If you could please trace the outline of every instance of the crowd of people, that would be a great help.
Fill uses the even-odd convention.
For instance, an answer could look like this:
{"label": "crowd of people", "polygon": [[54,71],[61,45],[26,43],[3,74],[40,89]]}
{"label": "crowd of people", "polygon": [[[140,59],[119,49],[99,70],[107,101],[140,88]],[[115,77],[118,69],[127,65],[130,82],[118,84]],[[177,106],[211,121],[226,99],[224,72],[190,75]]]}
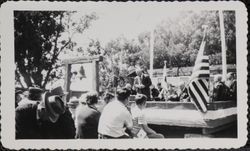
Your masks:
{"label": "crowd of people", "polygon": [[[151,80],[147,72],[144,71],[139,69],[140,70],[136,70],[136,76],[134,79],[134,83],[132,87],[129,83],[126,87],[127,87],[132,91],[134,95],[137,94],[143,94],[147,96],[147,101],[160,101],[181,102],[189,102],[191,101],[188,93],[188,84],[184,83],[178,86],[174,86],[173,84],[165,82],[166,83],[163,87],[161,82],[157,83],[156,87],[152,84]],[[226,78],[223,82],[222,77],[222,75],[215,75],[213,79],[214,82],[210,84],[211,90],[210,88],[209,93],[211,100],[211,102],[218,101],[226,101],[230,100],[232,101],[236,101],[237,92],[236,83],[236,74],[232,72],[229,72]]]}
{"label": "crowd of people", "polygon": [[[69,109],[73,107],[68,105],[73,101],[66,102],[65,97],[67,94],[63,91],[62,87],[58,87],[54,88],[49,91],[45,91],[36,87],[30,87],[28,93],[28,95],[17,102],[16,111],[16,139],[81,139],[85,138],[87,139],[132,138],[164,138],[164,136],[155,132],[155,131],[148,127],[143,110],[146,104],[147,96],[142,94],[137,94],[135,98],[135,107],[130,109],[129,102],[129,96],[131,95],[131,91],[124,87],[125,88],[118,89],[116,95],[108,92],[102,97],[96,92],[89,92],[82,95],[78,100],[74,113]],[[103,103],[102,109],[98,106],[99,102]]]}
{"label": "crowd of people", "polygon": [[[25,95],[20,91],[16,91],[16,96],[15,101],[16,111],[16,139],[79,139],[86,138],[90,139],[97,138],[101,139],[118,138],[164,138],[164,136],[156,132],[148,126],[144,111],[147,101],[175,101],[190,102],[190,99],[186,85],[180,85],[178,92],[176,87],[170,84],[166,87],[163,87],[159,82],[156,88],[152,83],[149,75],[141,70],[137,70],[133,85],[127,84],[123,87],[118,89],[115,93],[107,92],[100,96],[97,92],[90,92],[83,94],[80,98],[72,97],[68,103],[65,98],[68,94],[64,92],[61,86],[55,87],[48,91],[43,90],[37,87],[30,87],[28,91]],[[226,81],[222,81],[222,75],[215,75],[211,97],[212,101],[236,100],[237,92],[236,75],[233,73],[228,73]],[[134,106],[131,108],[131,96],[134,96]]]}

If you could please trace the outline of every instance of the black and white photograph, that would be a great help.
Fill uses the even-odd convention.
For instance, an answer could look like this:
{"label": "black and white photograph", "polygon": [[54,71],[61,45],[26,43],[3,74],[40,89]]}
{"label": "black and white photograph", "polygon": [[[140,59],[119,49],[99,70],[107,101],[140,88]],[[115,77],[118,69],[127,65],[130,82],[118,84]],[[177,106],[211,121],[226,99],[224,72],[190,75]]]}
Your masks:
{"label": "black and white photograph", "polygon": [[247,139],[247,37],[247,13],[244,4],[240,2],[182,2],[178,3],[156,2],[62,2],[9,2],[2,5],[1,12],[6,12],[6,19],[0,21],[1,29],[1,90],[2,130],[3,145],[11,149],[25,148],[30,149],[48,148],[53,149],[77,149],[92,148],[96,149],[105,148],[113,149],[140,148],[179,149],[186,148],[232,148],[244,146]]}

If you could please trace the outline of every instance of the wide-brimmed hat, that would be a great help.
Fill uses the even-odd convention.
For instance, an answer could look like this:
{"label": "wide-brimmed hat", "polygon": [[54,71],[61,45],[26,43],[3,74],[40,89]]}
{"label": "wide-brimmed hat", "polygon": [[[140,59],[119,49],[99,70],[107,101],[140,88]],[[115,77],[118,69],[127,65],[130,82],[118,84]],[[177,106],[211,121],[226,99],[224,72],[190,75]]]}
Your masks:
{"label": "wide-brimmed hat", "polygon": [[28,92],[28,99],[31,100],[40,100],[42,96],[43,90],[37,87],[29,87]]}
{"label": "wide-brimmed hat", "polygon": [[54,123],[58,120],[59,116],[65,112],[65,106],[63,101],[60,96],[56,95],[52,95],[51,97],[51,93],[47,92],[46,92],[44,96],[44,100],[42,101],[44,101],[45,109],[49,119],[50,119],[50,121]]}
{"label": "wide-brimmed hat", "polygon": [[60,86],[56,86],[58,87],[53,88],[50,90],[50,94],[53,95],[63,96],[69,94],[66,92],[62,90],[64,89]]}

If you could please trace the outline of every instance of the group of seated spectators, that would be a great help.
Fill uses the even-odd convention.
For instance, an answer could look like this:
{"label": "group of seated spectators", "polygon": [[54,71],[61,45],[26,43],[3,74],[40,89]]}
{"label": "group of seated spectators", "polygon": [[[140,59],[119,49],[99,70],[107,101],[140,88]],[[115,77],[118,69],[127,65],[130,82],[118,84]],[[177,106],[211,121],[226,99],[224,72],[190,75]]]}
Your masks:
{"label": "group of seated spectators", "polygon": [[[55,87],[49,91],[45,91],[39,88],[31,87],[29,90],[28,94],[18,101],[16,108],[16,139],[84,139],[82,138],[90,139],[97,138],[101,139],[118,138],[164,138],[164,136],[155,132],[155,131],[148,127],[146,119],[143,111],[146,105],[147,96],[138,93],[135,97],[135,105],[132,109],[129,104],[129,96],[131,95],[131,91],[126,88],[121,88],[114,94],[107,92],[102,97],[96,92],[89,92],[84,94],[78,99],[72,99],[67,103],[65,97],[67,94],[62,89],[62,87]],[[76,110],[69,110],[73,108]]]}
{"label": "group of seated spectators", "polygon": [[[231,73],[228,73],[226,78],[223,82],[222,77],[222,75],[215,75],[213,79],[213,83],[211,83],[209,87],[211,87],[209,91],[210,100],[211,102],[218,101],[236,101],[237,91],[236,86],[237,88],[235,73],[229,72]],[[181,102],[189,102],[191,101],[188,93],[188,85],[182,84],[179,86],[175,86],[169,83],[168,82],[164,88],[161,83],[157,83],[157,87],[156,87],[152,84],[150,87],[150,98],[148,98],[148,101],[160,101]],[[137,95],[136,91],[132,89],[135,95],[136,93]],[[131,90],[131,86],[129,84],[129,86]]]}
{"label": "group of seated spectators", "polygon": [[229,73],[228,73],[225,81],[222,80],[222,76],[220,75],[215,75],[214,80],[212,92],[212,98],[211,96],[212,102],[217,101],[222,101],[229,100],[236,101],[237,97],[237,89],[236,74],[231,72]]}

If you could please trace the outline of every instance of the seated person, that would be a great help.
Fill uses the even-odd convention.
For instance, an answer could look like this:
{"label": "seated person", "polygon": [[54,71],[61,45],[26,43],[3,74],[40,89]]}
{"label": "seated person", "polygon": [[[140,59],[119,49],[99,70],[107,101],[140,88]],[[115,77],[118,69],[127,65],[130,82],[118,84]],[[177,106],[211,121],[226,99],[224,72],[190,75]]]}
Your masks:
{"label": "seated person", "polygon": [[182,91],[179,96],[180,100],[180,102],[190,102],[190,98],[188,93],[188,89],[185,87]]}
{"label": "seated person", "polygon": [[131,95],[136,95],[137,92],[132,88],[131,84],[127,83],[124,88],[127,88],[125,89],[129,90]]}
{"label": "seated person", "polygon": [[88,92],[83,98],[87,105],[82,104],[80,103],[76,110],[76,138],[87,138],[89,139],[96,138],[97,140],[98,136],[98,131],[97,133],[98,124],[100,116],[100,113],[97,108],[96,105],[98,102],[98,97],[97,92]]}
{"label": "seated person", "polygon": [[158,97],[159,93],[158,89],[156,89],[154,85],[151,85],[151,94],[154,101],[159,101],[160,99]]}
{"label": "seated person", "polygon": [[[122,88],[124,89],[118,89],[117,91],[116,98],[105,106],[101,114],[98,126],[99,139],[113,139],[118,138],[116,139],[123,138],[130,138],[135,135],[131,132],[133,126],[132,117],[130,113],[127,108],[128,103],[129,105],[129,101],[128,99],[130,95],[130,91],[126,90],[128,89]],[[125,132],[126,128],[128,131]]]}
{"label": "seated person", "polygon": [[147,98],[146,95],[141,94],[137,94],[135,98],[135,103],[136,103],[135,107],[131,109],[132,116],[133,120],[133,127],[132,132],[134,135],[135,133],[137,138],[163,138],[165,137],[161,134],[155,132],[155,131],[148,127],[143,110],[146,106],[146,102]]}
{"label": "seated person", "polygon": [[159,84],[158,82],[157,86],[158,92],[159,90],[159,96],[158,94],[159,101],[165,101],[166,93],[166,89],[163,88],[160,82]]}
{"label": "seated person", "polygon": [[173,102],[179,101],[179,97],[175,89],[174,90],[174,86],[171,84],[170,83],[169,88],[167,92],[167,100],[170,101],[175,101]]}
{"label": "seated person", "polygon": [[225,101],[229,99],[229,89],[224,83],[223,81],[222,83],[222,76],[220,75],[216,75],[214,78],[213,92],[212,95],[212,101]]}
{"label": "seated person", "polygon": [[232,100],[236,101],[237,95],[237,84],[236,79],[234,75],[234,73],[230,72],[227,74],[227,78],[226,85],[228,86],[230,93],[229,91],[230,95],[229,93],[230,96],[229,99]]}

